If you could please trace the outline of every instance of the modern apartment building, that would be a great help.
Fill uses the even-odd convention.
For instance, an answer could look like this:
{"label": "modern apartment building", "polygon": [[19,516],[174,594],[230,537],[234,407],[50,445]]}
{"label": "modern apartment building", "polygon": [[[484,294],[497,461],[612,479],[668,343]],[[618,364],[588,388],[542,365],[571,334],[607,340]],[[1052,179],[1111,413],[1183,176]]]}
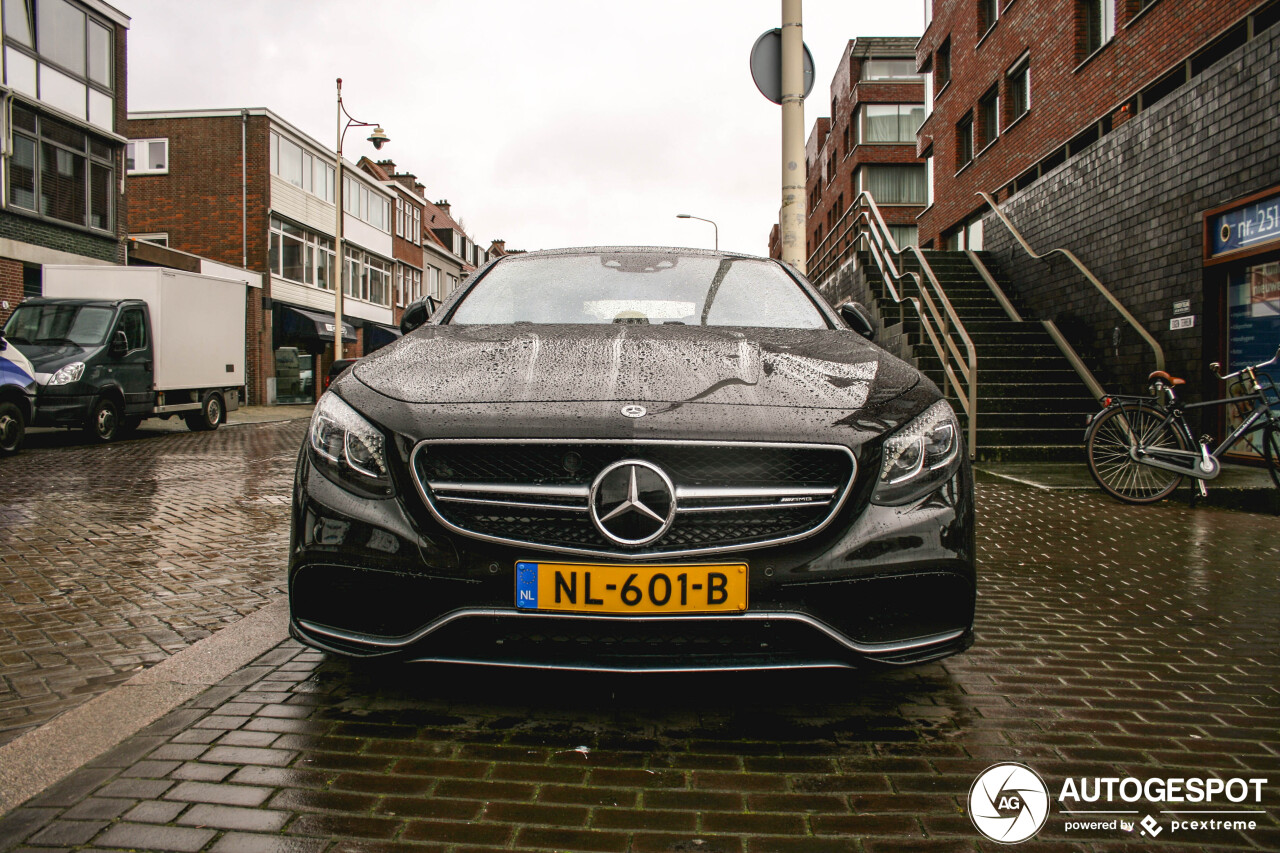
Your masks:
{"label": "modern apartment building", "polygon": [[806,146],[808,216],[807,253],[810,269],[848,248],[853,238],[842,218],[862,191],[873,196],[898,245],[916,244],[916,219],[928,202],[926,163],[916,155],[916,134],[925,114],[925,78],[915,70],[915,38],[864,38],[849,40],[830,85],[830,117],[817,118]]}
{"label": "modern apartment building", "polygon": [[2,4],[3,54],[3,131],[6,137],[0,164],[0,324],[20,300],[41,293],[42,267],[47,264],[123,264],[127,221],[121,190],[124,167],[128,16],[101,0],[42,0],[38,3],[9,1]]}
{"label": "modern apartment building", "polygon": [[1066,248],[1082,260],[1162,347],[1168,369],[1211,395],[1221,388],[1205,367],[1212,360],[1235,366],[1268,358],[1280,343],[1280,135],[1276,131],[1280,92],[1274,80],[1280,48],[1280,2],[1257,0],[932,0],[932,17],[917,48],[918,67],[927,74],[929,114],[918,132],[918,151],[931,163],[932,203],[918,218],[921,246],[986,249],[1033,317],[1055,320],[1088,363],[1114,389],[1141,390],[1156,357],[1153,349],[1069,263],[1032,261],[977,192],[986,192],[1037,252]]}

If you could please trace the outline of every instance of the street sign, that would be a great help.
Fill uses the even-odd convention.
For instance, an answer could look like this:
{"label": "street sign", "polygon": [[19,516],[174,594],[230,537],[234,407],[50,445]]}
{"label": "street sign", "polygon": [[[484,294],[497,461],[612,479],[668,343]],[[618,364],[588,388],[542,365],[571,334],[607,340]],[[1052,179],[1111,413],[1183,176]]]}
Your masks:
{"label": "street sign", "polygon": [[[765,31],[756,41],[751,51],[750,66],[753,79],[758,89],[767,99],[776,104],[782,104],[781,65],[781,28]],[[804,44],[804,98],[809,95],[814,85],[815,74],[813,58],[808,46]]]}

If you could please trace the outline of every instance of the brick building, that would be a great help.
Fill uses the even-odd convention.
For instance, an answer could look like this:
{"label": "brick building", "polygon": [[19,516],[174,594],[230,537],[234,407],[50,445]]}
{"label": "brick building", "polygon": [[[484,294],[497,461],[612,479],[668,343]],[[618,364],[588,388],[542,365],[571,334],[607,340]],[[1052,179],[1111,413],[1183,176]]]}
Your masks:
{"label": "brick building", "polygon": [[46,0],[40,3],[3,3],[5,143],[3,147],[0,214],[0,324],[24,297],[42,293],[42,267],[47,264],[123,264],[127,220],[120,179],[124,166],[127,77],[127,33],[131,18],[101,0]]}
{"label": "brick building", "polygon": [[[136,237],[262,274],[262,287],[249,290],[247,313],[249,349],[247,382],[249,402],[305,402],[316,397],[316,377],[324,374],[332,357],[335,267],[334,234],[336,222],[334,153],[268,109],[138,112],[129,114],[130,147],[134,154],[128,197],[132,229]],[[367,340],[394,335],[393,288],[395,266],[393,237],[396,191],[349,161],[344,164],[344,354],[363,355]]]}
{"label": "brick building", "polygon": [[1069,263],[1031,261],[975,192],[988,191],[1037,252],[1069,248],[1098,276],[1163,348],[1169,370],[1212,396],[1221,388],[1204,366],[1212,360],[1235,366],[1268,358],[1280,343],[1280,139],[1275,130],[1280,101],[1274,75],[1280,53],[1280,2],[1265,0],[933,0],[933,17],[917,47],[918,66],[929,74],[931,112],[920,129],[918,149],[931,162],[932,204],[918,219],[922,245],[940,248],[986,248],[1032,317],[1055,320],[1107,387],[1136,391],[1144,387],[1154,354]]}
{"label": "brick building", "polygon": [[858,38],[849,41],[830,84],[830,118],[818,117],[806,145],[808,218],[807,253],[810,270],[828,256],[841,253],[851,245],[852,237],[841,226],[843,215],[862,191],[867,191],[875,200],[898,245],[916,244],[916,219],[929,200],[926,164],[916,155],[916,132],[925,116],[925,79],[916,71],[914,38]]}

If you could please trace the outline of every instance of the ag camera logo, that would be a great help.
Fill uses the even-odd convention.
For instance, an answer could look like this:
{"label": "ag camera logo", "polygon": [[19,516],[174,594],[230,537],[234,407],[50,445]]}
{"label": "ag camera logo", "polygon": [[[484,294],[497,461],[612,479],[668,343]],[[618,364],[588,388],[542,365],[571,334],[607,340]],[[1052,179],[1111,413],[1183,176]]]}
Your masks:
{"label": "ag camera logo", "polygon": [[1000,843],[1015,844],[1033,837],[1045,824],[1050,810],[1050,799],[1047,786],[1037,773],[1025,765],[1014,763],[1000,763],[990,767],[977,777],[970,790],[968,801],[969,814],[975,826],[985,837]]}

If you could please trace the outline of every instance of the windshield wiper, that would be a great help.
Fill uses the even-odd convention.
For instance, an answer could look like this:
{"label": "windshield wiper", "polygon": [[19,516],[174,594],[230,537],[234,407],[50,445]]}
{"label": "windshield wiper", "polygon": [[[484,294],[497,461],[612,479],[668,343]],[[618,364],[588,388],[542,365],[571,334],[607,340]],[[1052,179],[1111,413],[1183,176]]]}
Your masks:
{"label": "windshield wiper", "polygon": [[43,345],[52,345],[59,344],[77,346],[81,345],[77,342],[67,337],[50,337],[48,338],[39,338],[34,340],[33,343]]}
{"label": "windshield wiper", "polygon": [[12,343],[19,343],[30,344],[31,342],[24,337],[20,336],[10,335],[6,335],[5,340]]}

